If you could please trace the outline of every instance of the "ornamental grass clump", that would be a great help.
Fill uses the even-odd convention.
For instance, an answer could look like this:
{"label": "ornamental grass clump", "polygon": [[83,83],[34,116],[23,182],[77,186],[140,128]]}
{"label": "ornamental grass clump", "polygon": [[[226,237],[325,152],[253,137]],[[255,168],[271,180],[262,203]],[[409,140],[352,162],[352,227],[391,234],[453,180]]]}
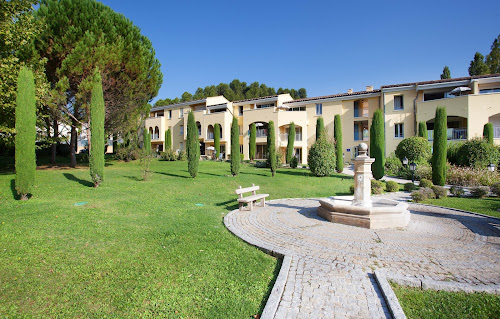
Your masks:
{"label": "ornamental grass clump", "polygon": [[472,197],[481,198],[485,197],[489,194],[490,188],[486,186],[479,186],[471,188],[470,192]]}
{"label": "ornamental grass clump", "polygon": [[450,193],[455,197],[461,197],[463,196],[465,192],[463,188],[458,186],[452,186],[450,189]]}
{"label": "ornamental grass clump", "polygon": [[311,147],[309,151],[308,158],[308,162],[311,172],[316,176],[320,177],[329,176],[335,169],[336,162],[335,161],[335,148],[332,141],[329,140],[326,134],[320,134],[319,138],[316,141]]}
{"label": "ornamental grass clump", "polygon": [[462,166],[449,165],[447,172],[447,183],[451,185],[464,186],[482,186],[480,185],[488,186],[492,185],[500,181],[500,174],[498,171],[492,172],[488,171],[488,169],[483,168],[461,167]]}

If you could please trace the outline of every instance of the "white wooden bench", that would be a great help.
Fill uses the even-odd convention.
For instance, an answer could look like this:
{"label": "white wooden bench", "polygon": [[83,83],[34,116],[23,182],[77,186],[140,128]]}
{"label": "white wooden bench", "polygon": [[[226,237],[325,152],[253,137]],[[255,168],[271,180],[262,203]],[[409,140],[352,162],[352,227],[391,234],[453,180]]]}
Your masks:
{"label": "white wooden bench", "polygon": [[[260,187],[259,186],[255,186],[255,184],[252,184],[252,187],[244,188],[239,187],[235,192],[239,197],[238,200],[240,212],[243,208],[244,203],[247,203],[250,211],[253,211],[253,207],[255,202],[259,200],[261,200],[261,206],[265,208],[265,198],[269,196],[269,194],[256,194],[256,191],[260,189]],[[251,192],[253,194],[246,197],[243,197],[243,194],[248,193]]]}

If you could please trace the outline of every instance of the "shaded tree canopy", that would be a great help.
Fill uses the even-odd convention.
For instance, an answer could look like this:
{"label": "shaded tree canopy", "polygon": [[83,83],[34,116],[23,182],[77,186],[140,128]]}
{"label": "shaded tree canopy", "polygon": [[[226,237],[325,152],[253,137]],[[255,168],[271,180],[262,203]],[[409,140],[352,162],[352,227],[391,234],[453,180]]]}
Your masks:
{"label": "shaded tree canopy", "polygon": [[208,97],[223,95],[227,100],[232,101],[255,98],[279,94],[284,94],[289,93],[293,99],[306,98],[307,96],[307,92],[305,88],[301,88],[297,90],[293,89],[287,89],[279,88],[277,91],[275,88],[269,87],[265,83],[254,82],[249,85],[245,82],[242,82],[235,78],[231,83],[221,83],[217,86],[213,85],[203,88],[199,88],[192,94],[188,92],[183,93],[180,99],[176,97],[175,99],[160,99],[155,102],[154,106],[160,106],[169,105],[194,100],[202,99]]}
{"label": "shaded tree canopy", "polygon": [[443,69],[443,71],[440,77],[442,79],[450,79],[451,77],[451,75],[450,70],[448,66],[445,66]]}
{"label": "shaded tree canopy", "polygon": [[470,76],[500,73],[500,34],[494,40],[490,48],[490,53],[484,57],[480,52],[476,52],[473,59],[470,63],[468,71]]}

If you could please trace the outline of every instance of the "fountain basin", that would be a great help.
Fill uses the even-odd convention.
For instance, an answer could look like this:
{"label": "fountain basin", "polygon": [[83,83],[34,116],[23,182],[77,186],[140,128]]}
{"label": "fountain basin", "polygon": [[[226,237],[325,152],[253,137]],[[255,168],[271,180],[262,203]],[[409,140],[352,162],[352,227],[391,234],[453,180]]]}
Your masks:
{"label": "fountain basin", "polygon": [[408,210],[408,204],[387,199],[372,198],[371,202],[360,205],[353,205],[354,200],[354,196],[334,196],[320,201],[320,206],[317,211],[318,215],[326,219],[331,222],[371,229],[378,229],[404,227],[410,222],[410,214]]}

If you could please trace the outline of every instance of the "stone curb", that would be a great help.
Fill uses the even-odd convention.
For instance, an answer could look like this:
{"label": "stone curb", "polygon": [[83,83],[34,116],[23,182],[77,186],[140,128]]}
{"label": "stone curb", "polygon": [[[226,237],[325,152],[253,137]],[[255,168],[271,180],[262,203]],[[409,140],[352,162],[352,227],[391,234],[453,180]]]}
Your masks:
{"label": "stone curb", "polygon": [[428,204],[424,204],[411,202],[408,202],[409,205],[418,205],[428,207],[436,207],[453,211],[465,213],[493,219],[500,221],[500,218],[498,217],[492,216],[474,212],[463,210],[458,209],[454,208],[441,206]]}
{"label": "stone curb", "polygon": [[260,319],[272,319],[274,318],[283,294],[285,286],[287,281],[290,268],[291,262],[292,257],[288,256],[284,256],[279,274],[277,278],[267,301],[264,309]]}
{"label": "stone curb", "polygon": [[374,270],[374,274],[377,282],[381,290],[385,300],[394,319],[405,319],[407,318],[395,294],[387,280],[384,274],[378,270]]}

